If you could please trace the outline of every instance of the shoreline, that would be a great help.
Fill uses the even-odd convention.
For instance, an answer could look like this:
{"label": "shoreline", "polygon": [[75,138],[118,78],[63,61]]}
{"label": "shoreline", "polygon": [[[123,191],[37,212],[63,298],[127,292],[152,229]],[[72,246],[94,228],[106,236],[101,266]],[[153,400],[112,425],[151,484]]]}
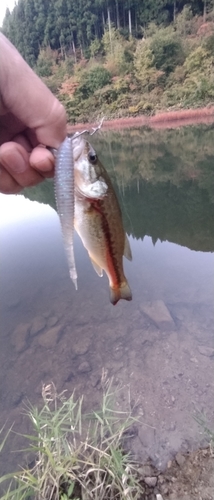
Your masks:
{"label": "shoreline", "polygon": [[[103,121],[102,129],[108,130],[113,129],[137,127],[146,126],[152,128],[162,129],[171,128],[194,124],[209,124],[214,123],[214,106],[200,108],[161,112],[151,116],[141,115],[134,117],[119,118]],[[80,131],[87,127],[88,123],[91,126],[97,126],[97,123],[89,122],[84,123],[78,123],[74,125],[68,124],[68,132],[71,133],[76,131]]]}

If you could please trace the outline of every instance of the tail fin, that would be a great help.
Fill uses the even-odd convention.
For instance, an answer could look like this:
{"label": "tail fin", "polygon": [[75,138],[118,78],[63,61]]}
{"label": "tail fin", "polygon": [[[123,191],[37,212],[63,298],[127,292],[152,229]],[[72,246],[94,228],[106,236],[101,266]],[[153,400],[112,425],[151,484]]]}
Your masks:
{"label": "tail fin", "polygon": [[125,281],[119,286],[121,287],[114,288],[110,287],[110,300],[113,305],[116,305],[117,303],[120,299],[124,299],[130,301],[132,300],[132,293],[127,281]]}

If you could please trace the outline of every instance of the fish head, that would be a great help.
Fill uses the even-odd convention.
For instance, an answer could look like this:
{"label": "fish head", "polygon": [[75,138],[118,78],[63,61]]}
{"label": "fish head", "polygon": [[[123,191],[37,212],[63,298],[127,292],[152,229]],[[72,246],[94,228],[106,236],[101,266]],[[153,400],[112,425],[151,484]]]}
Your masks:
{"label": "fish head", "polygon": [[75,181],[75,188],[77,192],[78,192],[86,198],[97,199],[101,198],[107,194],[108,187],[102,175],[101,165],[98,159],[97,154],[95,150],[89,142],[81,135],[77,136],[72,140],[73,146],[74,167]]}
{"label": "fish head", "polygon": [[86,141],[84,136],[80,134],[74,134],[74,136],[72,138],[73,151],[74,161],[77,161],[87,156],[89,147],[88,146],[88,141]]}

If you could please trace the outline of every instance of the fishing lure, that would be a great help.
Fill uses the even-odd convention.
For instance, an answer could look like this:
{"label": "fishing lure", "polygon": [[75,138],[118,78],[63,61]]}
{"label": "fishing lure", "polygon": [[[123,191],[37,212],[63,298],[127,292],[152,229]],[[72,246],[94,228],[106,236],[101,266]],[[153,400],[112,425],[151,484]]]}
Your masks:
{"label": "fishing lure", "polygon": [[51,151],[55,158],[55,172],[54,177],[55,195],[57,210],[60,220],[63,239],[68,262],[70,276],[74,284],[76,291],[77,289],[77,274],[75,262],[73,239],[74,231],[74,214],[75,210],[74,179],[74,168],[73,145],[73,139],[86,133],[92,135],[99,129],[101,128],[104,118],[103,118],[100,123],[96,128],[92,128],[92,131],[86,130],[67,136],[58,149],[48,148]]}
{"label": "fishing lure", "polygon": [[57,209],[60,220],[64,245],[69,267],[69,274],[77,291],[77,274],[75,262],[73,241],[74,227],[74,205],[75,201],[74,196],[74,169],[73,148],[72,144],[73,136],[67,136],[66,138],[55,153],[55,173],[54,177],[55,195]]}

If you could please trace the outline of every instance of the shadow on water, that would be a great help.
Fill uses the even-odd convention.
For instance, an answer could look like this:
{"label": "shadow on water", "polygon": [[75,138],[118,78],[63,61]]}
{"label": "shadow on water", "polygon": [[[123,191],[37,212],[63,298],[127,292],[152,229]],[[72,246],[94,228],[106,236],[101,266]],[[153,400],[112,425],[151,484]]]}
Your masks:
{"label": "shadow on water", "polygon": [[[125,226],[130,238],[133,254],[133,263],[125,262],[125,271],[133,292],[132,303],[120,302],[115,308],[109,303],[107,278],[98,279],[79,239],[75,238],[79,289],[76,293],[69,278],[60,232],[59,222],[55,211],[33,203],[34,214],[2,229],[1,305],[2,311],[0,361],[0,424],[7,420],[9,426],[13,421],[15,431],[26,433],[28,424],[21,410],[27,398],[35,404],[41,404],[41,385],[53,380],[59,391],[67,389],[69,395],[75,387],[77,394],[85,394],[85,410],[95,407],[101,399],[101,374],[103,367],[114,380],[115,387],[124,386],[116,397],[115,404],[125,409],[129,403],[129,384],[133,411],[141,421],[128,445],[140,461],[149,456],[160,466],[164,466],[171,455],[179,449],[186,450],[201,444],[204,439],[193,417],[195,412],[205,411],[208,419],[213,419],[214,405],[212,374],[214,366],[213,306],[214,194],[213,146],[214,132],[211,127],[189,127],[178,130],[152,131],[144,128],[102,133],[92,139],[101,160],[113,179],[120,200]],[[2,473],[15,468],[24,456],[7,452],[23,447],[22,439],[13,433],[7,445],[0,465]],[[53,184],[49,181],[27,191],[25,196],[54,207]]]}

